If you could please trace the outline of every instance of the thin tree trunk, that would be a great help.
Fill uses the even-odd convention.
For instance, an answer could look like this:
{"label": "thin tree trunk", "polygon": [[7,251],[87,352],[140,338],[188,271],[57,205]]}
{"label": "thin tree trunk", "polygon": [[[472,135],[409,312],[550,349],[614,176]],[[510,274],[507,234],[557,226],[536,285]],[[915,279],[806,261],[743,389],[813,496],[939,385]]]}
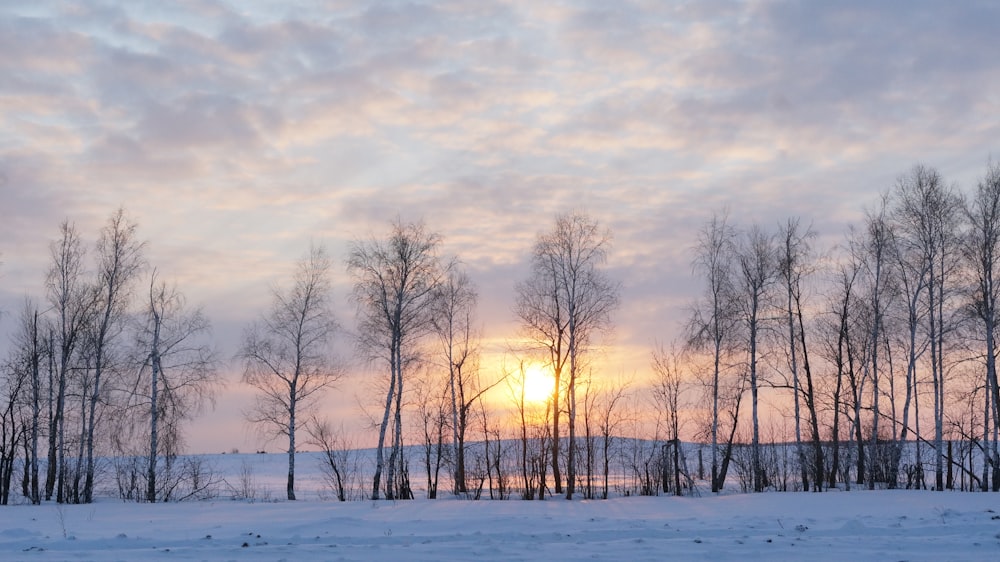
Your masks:
{"label": "thin tree trunk", "polygon": [[799,335],[803,357],[803,370],[805,374],[807,387],[806,404],[810,417],[811,434],[814,456],[814,474],[813,479],[815,492],[822,491],[824,461],[822,443],[820,438],[818,417],[816,405],[816,394],[810,365],[801,304],[796,300],[796,308],[799,326]]}
{"label": "thin tree trunk", "polygon": [[56,481],[57,467],[57,452],[59,420],[57,402],[55,389],[58,385],[54,363],[55,359],[54,335],[50,330],[49,339],[49,345],[50,353],[49,358],[48,383],[48,440],[46,478],[44,487],[45,501],[51,501]]}
{"label": "thin tree trunk", "polygon": [[787,275],[787,308],[790,362],[790,369],[792,374],[794,405],[794,424],[796,451],[800,472],[800,477],[803,491],[809,491],[809,474],[802,443],[800,404],[801,399],[797,360],[795,329],[795,322],[793,308],[792,266],[789,262]]}
{"label": "thin tree trunk", "polygon": [[386,400],[382,422],[380,425],[378,442],[376,452],[376,464],[373,481],[372,500],[376,500],[380,499],[381,484],[381,476],[384,465],[384,447],[386,431],[388,426],[395,386],[395,368],[393,368]]}
{"label": "thin tree trunk", "polygon": [[575,458],[576,448],[575,420],[576,416],[576,385],[577,367],[576,333],[574,321],[575,315],[571,305],[570,312],[569,340],[570,352],[570,375],[567,393],[568,409],[568,425],[569,435],[567,469],[566,499],[571,500],[575,490],[576,470],[576,462]]}
{"label": "thin tree trunk", "polygon": [[462,444],[459,435],[459,411],[465,404],[459,405],[457,401],[456,380],[456,372],[452,352],[452,346],[449,341],[448,350],[450,399],[452,423],[452,431],[453,445],[456,460],[455,464],[454,481],[454,492],[458,494],[466,492],[466,485],[464,481],[464,457],[462,449]]}
{"label": "thin tree trunk", "polygon": [[760,455],[759,420],[757,369],[757,296],[753,295],[750,324],[750,378],[752,402],[752,456],[753,488],[755,492],[763,492],[764,485]]}
{"label": "thin tree trunk", "polygon": [[147,489],[146,498],[148,502],[153,503],[157,501],[157,492],[156,469],[158,454],[158,423],[159,419],[158,404],[158,390],[160,370],[159,339],[160,324],[157,316],[154,320],[154,330],[152,348],[150,356],[151,360],[151,385],[150,424],[150,449],[147,468]]}
{"label": "thin tree trunk", "polygon": [[[712,430],[712,455],[711,470],[712,492],[717,494],[722,488],[723,484],[720,480],[719,470],[718,439],[719,415],[719,388],[721,349],[721,342],[716,335],[713,363],[712,401],[713,405]],[[717,318],[714,322],[716,329],[716,334],[718,329],[718,322]]]}
{"label": "thin tree trunk", "polygon": [[289,410],[288,433],[289,440],[288,451],[288,469],[286,490],[288,500],[293,501],[296,499],[294,489],[295,472],[296,430],[296,405],[297,389],[294,382],[292,383],[289,395]]}
{"label": "thin tree trunk", "polygon": [[94,442],[97,404],[98,404],[100,394],[100,383],[103,365],[102,356],[103,352],[99,349],[96,354],[93,389],[90,400],[89,422],[87,426],[86,439],[86,468],[83,498],[83,503],[92,503],[93,499],[93,491],[95,464],[94,455]]}
{"label": "thin tree trunk", "polygon": [[40,386],[41,382],[40,375],[40,360],[38,334],[38,313],[37,308],[34,315],[33,332],[33,349],[34,347],[32,366],[32,411],[31,440],[30,499],[34,505],[40,504],[38,464],[38,446],[40,415]]}
{"label": "thin tree trunk", "polygon": [[563,491],[559,464],[560,440],[560,431],[559,427],[560,409],[559,399],[560,393],[560,376],[561,366],[554,369],[554,384],[555,390],[553,396],[553,406],[552,413],[553,417],[552,428],[553,433],[552,454],[552,464],[554,483],[554,490],[556,494],[561,494]]}

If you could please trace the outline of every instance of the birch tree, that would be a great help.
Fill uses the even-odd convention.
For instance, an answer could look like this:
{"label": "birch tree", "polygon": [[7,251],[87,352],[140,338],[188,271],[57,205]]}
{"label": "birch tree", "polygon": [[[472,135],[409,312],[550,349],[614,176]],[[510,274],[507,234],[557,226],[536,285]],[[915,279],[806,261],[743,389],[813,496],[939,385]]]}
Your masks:
{"label": "birch tree", "polygon": [[901,233],[918,249],[927,269],[926,307],[934,407],[935,490],[944,489],[943,442],[945,397],[945,342],[951,329],[948,302],[954,294],[954,276],[957,264],[957,240],[959,209],[959,199],[935,169],[918,165],[899,179],[895,191],[898,208],[896,214]]}
{"label": "birch tree", "polygon": [[673,344],[668,348],[660,344],[652,352],[651,364],[654,375],[652,391],[656,406],[666,415],[666,421],[669,438],[672,445],[673,487],[674,495],[682,496],[681,477],[681,464],[680,451],[681,445],[679,432],[680,426],[680,412],[683,378],[680,353]]}
{"label": "birch tree", "polygon": [[[20,391],[21,401],[26,412],[22,415],[26,442],[25,451],[25,479],[24,496],[37,506],[41,502],[38,449],[43,420],[41,411],[43,386],[42,371],[50,354],[50,350],[40,320],[40,313],[35,303],[26,297],[17,328],[12,340],[14,347],[5,373],[11,388],[22,387]],[[22,379],[21,383],[13,383],[18,379]]]}
{"label": "birch tree", "polygon": [[[809,490],[808,465],[802,442],[800,403],[804,402],[807,410],[812,448],[813,481],[814,491],[821,491],[823,482],[823,450],[819,430],[819,420],[817,410],[817,395],[807,343],[803,306],[803,277],[809,273],[811,254],[810,241],[816,234],[810,229],[802,230],[798,219],[789,219],[779,232],[780,251],[778,269],[784,284],[789,337],[789,364],[792,377],[795,417],[795,437],[802,477],[803,490]],[[805,380],[804,386],[799,375],[799,356],[801,352],[801,367]]]}
{"label": "birch tree", "polygon": [[128,217],[123,208],[119,208],[111,216],[101,231],[96,247],[97,268],[94,289],[95,312],[90,332],[93,367],[86,426],[86,466],[83,500],[87,504],[93,501],[95,470],[95,458],[94,454],[98,404],[103,390],[102,384],[109,368],[111,349],[122,332],[126,313],[130,303],[132,286],[144,264],[143,253],[146,244],[137,238],[137,224]]}
{"label": "birch tree", "polygon": [[147,476],[145,498],[149,503],[168,498],[158,487],[158,476],[162,464],[167,472],[180,447],[180,425],[198,412],[203,404],[212,400],[218,381],[214,352],[205,340],[211,326],[200,309],[188,309],[184,297],[177,289],[158,280],[155,270],[151,277],[143,323],[137,335],[138,348],[143,356],[135,393],[144,402],[148,401],[148,438],[149,442],[146,472]]}
{"label": "birch tree", "polygon": [[289,288],[273,288],[271,309],[245,330],[239,357],[243,363],[243,381],[257,390],[257,400],[246,416],[249,421],[260,426],[270,435],[288,437],[288,467],[286,489],[287,499],[294,500],[296,437],[300,418],[314,407],[321,393],[340,379],[342,371],[334,358],[332,347],[337,325],[333,316],[330,273],[332,263],[323,246],[312,246],[307,256],[298,262]]}
{"label": "birch tree", "polygon": [[611,280],[601,268],[606,262],[611,242],[609,232],[600,228],[597,221],[584,214],[574,213],[557,216],[553,230],[539,234],[533,249],[529,278],[517,285],[515,311],[531,347],[545,355],[554,377],[552,420],[552,464],[556,493],[561,493],[562,486],[559,468],[560,418],[559,392],[565,384],[569,445],[567,457],[566,498],[572,499],[575,487],[576,390],[583,356],[597,333],[610,327],[612,313],[618,306],[620,289],[619,284]]}
{"label": "birch tree", "polygon": [[441,349],[441,356],[446,363],[447,384],[454,456],[454,493],[459,494],[467,493],[465,458],[465,440],[469,422],[470,409],[480,393],[476,387],[478,367],[478,357],[477,334],[474,322],[474,311],[478,297],[467,273],[461,270],[457,264],[453,264],[448,270],[439,286],[434,299],[431,321]]}
{"label": "birch tree", "polygon": [[724,470],[720,470],[719,440],[720,412],[720,380],[724,366],[724,357],[734,337],[736,313],[732,266],[735,248],[735,232],[728,222],[727,213],[714,214],[706,225],[699,231],[693,266],[695,273],[700,275],[704,284],[704,295],[695,306],[688,326],[689,344],[698,349],[708,349],[712,357],[712,365],[710,378],[711,408],[711,484],[713,493],[721,492],[724,482]]}
{"label": "birch tree", "polygon": [[[357,307],[358,347],[370,360],[382,363],[388,368],[388,381],[376,452],[376,465],[373,478],[372,499],[379,499],[382,486],[382,473],[386,471],[386,499],[410,498],[409,483],[396,479],[405,475],[405,463],[402,446],[402,410],[405,382],[420,359],[419,341],[433,330],[432,308],[443,274],[437,251],[440,241],[439,235],[425,231],[423,223],[403,223],[399,218],[392,223],[389,236],[385,239],[374,238],[355,242],[351,248],[346,268],[354,280],[353,300]],[[391,449],[387,464],[384,453],[386,433],[392,418]]]}
{"label": "birch tree", "polygon": [[757,226],[752,226],[743,237],[737,251],[738,272],[737,277],[738,304],[746,340],[747,370],[751,392],[752,440],[751,448],[754,492],[762,492],[765,486],[760,454],[759,417],[759,362],[761,354],[761,335],[767,320],[767,315],[772,288],[777,279],[777,255],[773,236],[767,234]]}
{"label": "birch tree", "polygon": [[[891,281],[889,262],[896,236],[888,219],[888,199],[884,195],[879,205],[866,216],[866,236],[862,246],[864,270],[866,274],[868,297],[868,327],[866,360],[864,366],[863,379],[872,381],[872,423],[869,459],[874,462],[877,457],[879,426],[881,419],[881,393],[882,370],[879,363],[879,351],[881,346],[885,320],[885,313],[892,297],[890,285]],[[860,432],[860,418],[861,398],[859,390],[855,408],[856,416],[855,424],[858,429],[858,447],[863,447]],[[873,466],[868,472],[868,489],[874,489],[876,473]],[[863,481],[863,475],[859,474],[859,484]]]}
{"label": "birch tree", "polygon": [[[986,402],[993,407],[987,409],[984,419],[984,441],[993,445],[984,447],[985,458],[992,469],[992,489],[1000,492],[1000,452],[996,436],[996,429],[1000,424],[1000,386],[998,382],[996,360],[998,309],[1000,302],[1000,284],[997,279],[1000,268],[1000,164],[991,162],[983,179],[979,181],[971,200],[966,200],[963,209],[969,228],[963,244],[963,255],[972,274],[973,287],[969,295],[969,307],[979,326],[978,331],[981,338],[982,356],[985,367]],[[984,467],[983,488],[988,489],[989,476]],[[990,440],[990,425],[995,429]]]}
{"label": "birch tree", "polygon": [[49,339],[55,361],[54,368],[49,370],[48,417],[48,457],[44,496],[47,501],[55,494],[57,503],[64,503],[65,451],[65,428],[66,394],[71,367],[93,309],[92,293],[86,284],[84,262],[86,252],[75,226],[67,220],[60,224],[60,237],[50,244],[51,264],[46,277],[46,293],[54,317]]}
{"label": "birch tree", "polygon": [[[924,304],[928,281],[929,263],[924,259],[922,250],[905,238],[896,236],[891,249],[891,261],[893,268],[893,277],[898,285],[899,295],[897,306],[899,313],[906,319],[903,323],[906,328],[902,345],[906,358],[906,369],[904,381],[904,401],[897,442],[894,448],[891,466],[890,487],[894,486],[898,478],[903,448],[911,432],[911,411],[915,409],[918,399],[918,375],[919,361],[929,346],[924,328],[928,313]],[[922,463],[920,437],[917,431],[916,438],[916,464]],[[918,428],[920,422],[915,420]]]}
{"label": "birch tree", "polygon": [[837,264],[834,278],[831,283],[832,289],[827,301],[827,312],[820,326],[824,333],[821,348],[822,355],[833,367],[831,375],[833,380],[829,398],[832,415],[830,426],[831,453],[828,473],[826,479],[830,488],[834,488],[841,471],[841,418],[845,402],[845,382],[855,379],[853,373],[855,368],[854,319],[857,297],[857,279],[860,273],[861,265],[854,252],[849,252],[847,258]]}

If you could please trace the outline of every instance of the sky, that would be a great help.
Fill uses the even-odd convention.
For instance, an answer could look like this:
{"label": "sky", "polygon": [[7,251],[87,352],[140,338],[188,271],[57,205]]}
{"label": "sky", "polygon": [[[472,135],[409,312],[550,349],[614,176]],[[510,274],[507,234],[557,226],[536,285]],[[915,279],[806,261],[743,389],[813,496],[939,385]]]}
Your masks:
{"label": "sky", "polygon": [[[344,258],[352,241],[383,235],[394,218],[423,222],[442,237],[442,253],[461,258],[478,286],[485,347],[496,358],[515,335],[514,284],[527,276],[531,244],[559,212],[584,211],[613,232],[607,272],[622,283],[621,306],[600,361],[606,374],[643,376],[653,343],[673,339],[699,286],[690,269],[697,229],[714,213],[727,208],[735,224],[773,227],[793,215],[814,226],[823,248],[837,243],[877,196],[917,162],[934,167],[963,190],[971,188],[1000,151],[1000,38],[995,31],[1000,5],[989,1],[781,2],[742,1],[558,2],[511,1],[373,2],[237,2],[184,0],[176,2],[4,2],[0,7],[0,303],[0,353],[26,294],[42,299],[49,246],[64,219],[71,220],[90,243],[110,214],[121,205],[138,222],[150,262],[211,319],[228,387],[188,441],[194,453],[257,447],[256,438],[245,433],[240,412],[252,399],[232,358],[244,327],[268,306],[271,287],[282,284],[313,241],[324,244],[337,261],[333,286],[345,343],[355,321]],[[334,416],[379,403],[363,389],[372,369],[353,363],[339,391]]]}

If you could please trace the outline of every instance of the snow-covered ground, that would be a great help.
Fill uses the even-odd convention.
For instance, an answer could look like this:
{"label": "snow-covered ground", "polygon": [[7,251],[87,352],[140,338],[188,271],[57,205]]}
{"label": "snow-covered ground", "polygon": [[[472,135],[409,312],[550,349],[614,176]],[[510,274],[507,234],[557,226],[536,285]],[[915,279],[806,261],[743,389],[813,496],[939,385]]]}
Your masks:
{"label": "snow-covered ground", "polygon": [[[632,560],[694,559],[703,560],[1000,560],[1000,494],[912,491],[740,494],[694,497],[622,497],[604,501],[475,501],[448,499],[399,502],[325,502],[307,491],[302,501],[235,501],[222,496],[206,501],[166,504],[139,504],[104,498],[91,505],[16,505],[0,507],[0,560]],[[232,480],[250,458],[254,463],[254,480],[261,489],[281,483],[281,455],[233,455],[218,463]],[[300,462],[304,489],[319,482],[308,475],[315,465]],[[280,487],[261,494],[266,497],[281,498]]]}

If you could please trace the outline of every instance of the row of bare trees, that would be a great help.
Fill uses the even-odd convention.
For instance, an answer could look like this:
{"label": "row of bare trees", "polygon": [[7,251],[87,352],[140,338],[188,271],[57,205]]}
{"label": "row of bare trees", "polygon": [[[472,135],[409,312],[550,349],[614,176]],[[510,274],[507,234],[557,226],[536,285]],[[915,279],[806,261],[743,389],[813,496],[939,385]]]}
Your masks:
{"label": "row of bare trees", "polygon": [[[119,208],[101,231],[91,254],[72,224],[65,221],[52,247],[52,263],[47,279],[47,309],[26,301],[15,350],[4,369],[10,392],[4,424],[3,466],[10,466],[23,448],[26,497],[76,502],[92,502],[100,449],[110,459],[121,496],[150,502],[178,498],[179,476],[174,462],[182,446],[181,426],[212,396],[218,384],[216,355],[206,341],[210,323],[199,310],[189,309],[177,288],[167,285],[147,262],[136,224]],[[404,452],[404,409],[412,394],[418,394],[429,489],[436,489],[437,475],[447,459],[455,494],[470,494],[465,440],[477,423],[485,436],[500,434],[481,398],[506,378],[502,373],[481,381],[476,289],[458,259],[440,256],[441,238],[420,224],[396,220],[386,237],[353,242],[345,266],[354,283],[352,298],[357,310],[354,338],[359,355],[369,360],[383,394],[371,498],[412,498],[408,460]],[[520,353],[546,363],[556,373],[546,424],[552,428],[547,447],[557,492],[572,497],[576,480],[576,446],[562,460],[560,422],[566,417],[570,442],[577,441],[577,389],[585,379],[586,355],[595,333],[608,326],[619,288],[601,274],[610,236],[585,214],[560,215],[552,232],[540,234],[534,250],[531,277],[519,286],[518,310],[529,345],[511,345]],[[323,393],[342,377],[345,364],[332,353],[339,328],[332,312],[331,278],[333,263],[322,246],[314,246],[296,266],[290,285],[273,287],[271,308],[246,328],[237,357],[243,365],[243,382],[257,389],[257,399],[246,417],[270,436],[287,438],[288,472],[286,496],[295,500],[295,455],[299,430],[306,429],[312,443],[321,445],[341,441],[317,415]],[[487,461],[487,478],[500,476],[501,470]],[[47,441],[48,457],[40,462],[39,441]],[[42,465],[46,472],[40,486],[37,471]]]}
{"label": "row of bare trees", "polygon": [[6,411],[3,418],[4,445],[0,457],[3,503],[9,500],[14,455],[22,453],[22,494],[31,501],[92,502],[100,470],[100,451],[144,459],[129,464],[130,475],[117,474],[120,483],[130,479],[129,492],[146,501],[157,501],[178,493],[178,475],[173,464],[182,442],[181,424],[192,417],[216,387],[215,355],[204,338],[210,326],[200,311],[188,308],[180,291],[160,280],[145,258],[146,243],[139,238],[137,226],[122,208],[111,214],[92,246],[85,243],[72,222],[61,223],[58,238],[51,243],[44,305],[26,298],[14,333],[11,351],[3,366]]}
{"label": "row of bare trees", "polygon": [[[997,449],[1000,414],[996,376],[996,328],[998,291],[994,281],[1000,257],[1000,165],[992,164],[969,196],[948,185],[935,169],[918,165],[898,179],[865,214],[863,224],[850,229],[843,243],[821,254],[814,247],[816,235],[794,218],[770,232],[759,225],[736,229],[725,212],[715,216],[700,230],[694,264],[704,292],[692,308],[685,347],[689,365],[704,383],[709,416],[701,425],[711,442],[711,490],[723,488],[737,435],[748,430],[752,489],[758,492],[772,486],[761,466],[759,392],[765,390],[790,407],[801,488],[819,490],[836,484],[893,487],[901,484],[901,470],[908,473],[908,486],[923,486],[924,454],[930,454],[934,489],[952,488],[957,472],[981,489],[1000,489]],[[946,442],[956,439],[972,444],[977,469],[951,455]],[[748,390],[751,403],[749,418],[741,407]]]}
{"label": "row of bare trees", "polygon": [[[490,419],[480,400],[484,392],[500,383],[504,376],[495,376],[486,384],[479,378],[479,330],[475,316],[477,292],[459,260],[440,257],[440,237],[420,224],[394,221],[387,237],[354,241],[345,265],[354,283],[352,298],[357,310],[355,340],[360,355],[371,362],[384,396],[381,413],[375,421],[378,433],[371,498],[411,499],[410,469],[404,450],[404,408],[412,384],[419,395],[417,412],[420,421],[428,490],[434,495],[445,456],[452,457],[454,493],[469,494],[465,440],[478,413],[489,452]],[[533,250],[531,276],[517,287],[516,313],[521,320],[527,344],[518,346],[520,352],[545,363],[555,375],[547,417],[552,429],[547,440],[555,491],[572,499],[576,482],[576,446],[569,447],[567,460],[561,461],[561,421],[565,412],[569,443],[577,442],[577,391],[584,379],[587,352],[599,331],[609,326],[611,314],[618,304],[618,286],[602,273],[611,235],[585,214],[559,215],[552,231],[540,234]],[[341,371],[328,352],[335,327],[328,305],[330,264],[322,249],[314,249],[307,260],[301,263],[290,293],[275,290],[273,310],[245,333],[242,355],[245,381],[261,391],[252,421],[268,424],[275,434],[287,436],[289,461],[287,497],[294,500],[294,463],[296,423],[312,394],[336,381]],[[487,477],[502,472],[487,462]],[[564,461],[566,469],[565,480],[560,470]]]}
{"label": "row of bare trees", "polygon": [[[650,380],[612,385],[607,374],[595,373],[595,352],[619,305],[620,286],[605,270],[612,234],[584,213],[562,214],[534,240],[528,276],[516,284],[513,311],[522,329],[508,347],[513,367],[495,373],[481,370],[477,291],[459,259],[442,255],[442,238],[419,223],[393,221],[386,234],[352,242],[345,264],[356,314],[349,336],[370,367],[380,406],[371,418],[378,436],[369,498],[413,498],[408,444],[420,447],[428,494],[435,496],[444,469],[455,494],[477,497],[485,490],[502,497],[516,490],[529,499],[548,495],[606,497],[613,475],[611,452],[627,427],[643,427],[651,448],[633,451],[630,471],[645,489],[678,492],[694,485],[681,434],[707,442],[710,488],[722,490],[733,462],[754,492],[777,488],[764,429],[778,418],[790,421],[789,439],[800,489],[863,486],[925,485],[923,467],[934,467],[933,488],[953,487],[955,474],[982,489],[1000,489],[1000,401],[995,358],[998,290],[993,279],[1000,251],[1000,167],[992,163],[973,193],[965,195],[929,167],[916,166],[885,192],[838,246],[817,250],[817,234],[792,218],[769,230],[762,225],[736,226],[724,212],[713,216],[698,233],[693,264],[704,290],[692,306],[681,343],[653,349]],[[113,466],[122,496],[156,502],[193,494],[175,460],[182,446],[182,427],[218,388],[216,355],[207,341],[209,322],[149,265],[135,223],[120,208],[89,247],[67,221],[52,244],[45,305],[26,301],[4,373],[0,439],[0,498],[7,500],[16,458],[22,458],[22,493],[33,501],[92,502],[102,452],[132,461]],[[344,439],[319,415],[325,392],[346,373],[345,360],[332,354],[341,330],[333,314],[333,259],[316,244],[298,264],[288,286],[273,287],[270,308],[246,328],[239,351],[244,381],[258,392],[247,418],[272,436],[288,439],[287,499],[295,499],[295,458],[301,430],[326,454],[333,481],[343,482]],[[553,377],[547,400],[532,402],[526,397],[527,364],[542,365]],[[511,417],[483,398],[491,389],[507,387]],[[620,407],[642,395],[646,413],[629,418]],[[967,443],[960,456],[949,453],[949,441]]]}

